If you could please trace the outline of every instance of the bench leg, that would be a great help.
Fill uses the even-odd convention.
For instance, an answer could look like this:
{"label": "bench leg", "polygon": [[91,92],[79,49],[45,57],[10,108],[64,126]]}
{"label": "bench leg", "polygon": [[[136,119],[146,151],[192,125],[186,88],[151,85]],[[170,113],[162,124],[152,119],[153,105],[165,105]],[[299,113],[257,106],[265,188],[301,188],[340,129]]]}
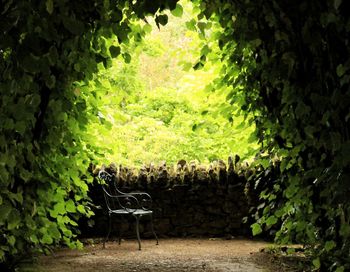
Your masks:
{"label": "bench leg", "polygon": [[151,215],[151,220],[150,225],[151,223],[151,229],[154,236],[156,240],[156,245],[159,245],[158,237],[157,236],[154,229],[153,218],[152,213]]}
{"label": "bench leg", "polygon": [[121,239],[123,231],[122,232],[123,222],[123,216],[121,216],[120,219],[119,232],[118,245],[121,245]]}
{"label": "bench leg", "polygon": [[139,224],[140,216],[138,215],[135,216],[136,222],[136,233],[138,241],[139,246],[139,250],[141,250],[141,243],[139,229]]}
{"label": "bench leg", "polygon": [[111,215],[109,212],[109,221],[108,232],[106,237],[103,243],[103,250],[105,248],[105,244],[107,241],[109,237],[111,230]]}

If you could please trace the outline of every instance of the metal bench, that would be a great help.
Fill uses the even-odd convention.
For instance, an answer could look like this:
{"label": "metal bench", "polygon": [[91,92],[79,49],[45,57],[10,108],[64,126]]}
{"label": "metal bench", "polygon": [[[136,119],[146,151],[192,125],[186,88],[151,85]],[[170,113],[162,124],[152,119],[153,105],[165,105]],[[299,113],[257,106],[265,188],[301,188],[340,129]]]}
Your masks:
{"label": "metal bench", "polygon": [[[156,244],[159,244],[157,236],[154,230],[153,221],[153,212],[150,208],[152,203],[152,199],[150,195],[144,192],[137,192],[125,193],[119,190],[117,186],[116,179],[115,175],[109,173],[104,170],[100,170],[97,177],[105,182],[102,182],[102,187],[105,200],[108,211],[109,218],[109,222],[108,233],[103,243],[103,248],[105,248],[105,244],[109,237],[111,231],[112,221],[112,215],[116,215],[121,216],[121,220],[125,216],[133,216],[136,220],[136,235],[138,240],[139,250],[141,250],[141,243],[139,229],[139,222],[141,218],[146,216],[150,218],[151,228],[153,234],[156,240]],[[122,232],[120,227],[119,234],[119,238],[118,243],[121,244],[121,238]]]}

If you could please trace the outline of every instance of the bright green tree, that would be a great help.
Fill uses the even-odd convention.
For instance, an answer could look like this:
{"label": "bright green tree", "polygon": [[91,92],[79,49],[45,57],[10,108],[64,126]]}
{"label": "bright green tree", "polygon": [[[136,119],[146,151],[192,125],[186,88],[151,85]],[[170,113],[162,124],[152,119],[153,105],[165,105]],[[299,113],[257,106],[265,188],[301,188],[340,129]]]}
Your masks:
{"label": "bright green tree", "polygon": [[[131,63],[125,63],[122,57],[115,59],[112,66],[106,70],[102,69],[85,88],[104,95],[104,104],[99,115],[108,120],[110,125],[106,128],[95,122],[91,124],[88,130],[94,132],[99,146],[109,147],[112,151],[105,157],[105,162],[115,162],[130,166],[153,162],[158,163],[165,160],[169,163],[175,164],[179,159],[197,160],[203,163],[217,159],[224,159],[233,153],[238,154],[245,159],[251,158],[255,155],[257,146],[253,133],[254,127],[245,122],[245,117],[233,109],[225,99],[231,88],[225,87],[214,90],[211,84],[217,78],[222,67],[220,62],[203,62],[201,69],[192,69],[201,57],[201,47],[204,41],[200,37],[199,33],[186,25],[196,15],[192,5],[188,2],[180,2],[183,6],[180,18],[166,12],[170,20],[167,25],[159,29],[153,24],[136,21],[132,28],[146,29],[148,33],[142,42],[131,42],[124,48],[131,54]],[[216,43],[207,43],[207,52],[211,51],[214,57],[221,53]],[[217,23],[211,27],[221,29]],[[213,37],[207,36],[206,40],[210,41]],[[179,17],[179,13],[172,12]]]}

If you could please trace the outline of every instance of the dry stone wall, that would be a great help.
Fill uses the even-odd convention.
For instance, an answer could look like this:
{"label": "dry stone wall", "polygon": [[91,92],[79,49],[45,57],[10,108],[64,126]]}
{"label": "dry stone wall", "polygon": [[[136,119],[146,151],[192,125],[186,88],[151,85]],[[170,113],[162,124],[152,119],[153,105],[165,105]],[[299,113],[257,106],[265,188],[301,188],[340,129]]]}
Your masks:
{"label": "dry stone wall", "polygon": [[[249,202],[245,192],[247,183],[236,158],[235,162],[229,157],[228,166],[222,161],[215,162],[206,167],[192,162],[187,164],[184,160],[179,161],[176,167],[168,167],[165,163],[156,167],[152,164],[138,169],[133,169],[113,164],[107,167],[103,166],[105,170],[115,175],[118,188],[123,192],[138,191],[144,191],[150,194],[153,199],[154,221],[156,232],[161,236],[172,236],[176,237],[191,236],[220,236],[229,237],[239,235],[245,235],[249,233],[249,225],[243,223],[242,219],[249,214]],[[90,235],[104,235],[107,228],[107,215],[101,188],[96,182],[90,189],[91,198],[96,205],[103,209],[96,209],[95,224],[93,228],[83,228],[83,234]],[[113,229],[118,230],[120,225],[125,235],[134,235],[134,223],[132,217],[129,222],[121,222],[116,216],[113,221]],[[150,231],[148,219],[141,223],[141,234],[149,237]],[[91,169],[96,174],[99,169]]]}

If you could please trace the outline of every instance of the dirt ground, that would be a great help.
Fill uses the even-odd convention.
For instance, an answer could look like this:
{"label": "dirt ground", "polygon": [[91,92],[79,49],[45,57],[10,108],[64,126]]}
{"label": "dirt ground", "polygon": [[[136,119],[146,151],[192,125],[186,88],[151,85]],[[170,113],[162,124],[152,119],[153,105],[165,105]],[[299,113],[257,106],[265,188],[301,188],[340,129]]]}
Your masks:
{"label": "dirt ground", "polygon": [[271,246],[268,243],[260,241],[255,241],[244,239],[233,239],[229,240],[204,238],[202,239],[164,239],[160,240],[160,245],[155,245],[155,240],[142,240],[142,251],[138,250],[137,240],[131,240],[123,241],[121,245],[116,242],[108,242],[105,249],[102,249],[102,244],[88,245],[81,251],[75,250],[63,249],[55,251],[53,255],[39,257],[35,271],[46,272],[90,272],[94,271],[113,272],[135,272],[139,271],[148,272],[231,272],[235,271],[258,272],[278,271],[282,272],[297,271],[270,254],[261,252],[261,249]]}

